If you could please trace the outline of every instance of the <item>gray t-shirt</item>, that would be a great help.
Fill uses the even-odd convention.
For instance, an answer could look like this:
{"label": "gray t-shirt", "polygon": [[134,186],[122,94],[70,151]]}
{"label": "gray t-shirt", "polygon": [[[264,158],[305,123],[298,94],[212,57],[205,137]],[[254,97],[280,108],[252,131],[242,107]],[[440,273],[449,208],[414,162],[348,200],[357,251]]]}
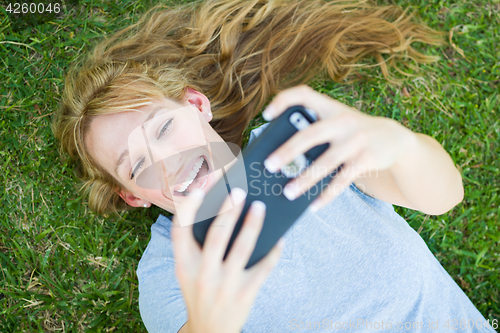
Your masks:
{"label": "gray t-shirt", "polygon": [[[429,250],[422,238],[395,212],[391,204],[373,198],[363,193],[352,184],[336,199],[316,213],[306,210],[284,236],[285,243],[280,260],[260,289],[243,329],[244,333],[271,332],[324,331],[383,331],[387,330],[421,332],[495,332]],[[177,332],[187,320],[185,303],[175,275],[170,229],[171,221],[161,215],[151,228],[152,236],[137,270],[139,282],[139,304],[141,316],[149,332]],[[252,137],[262,131],[262,127],[252,132]]]}

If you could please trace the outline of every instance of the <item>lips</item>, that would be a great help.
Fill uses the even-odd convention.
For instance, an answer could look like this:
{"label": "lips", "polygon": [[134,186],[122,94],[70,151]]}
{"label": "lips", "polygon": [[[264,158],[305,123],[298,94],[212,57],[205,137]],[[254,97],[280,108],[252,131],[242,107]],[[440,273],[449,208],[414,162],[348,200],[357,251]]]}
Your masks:
{"label": "lips", "polygon": [[210,168],[205,156],[199,156],[191,161],[188,166],[184,171],[177,181],[178,185],[174,189],[173,194],[177,196],[186,196],[192,191],[197,188],[201,189],[204,188],[208,181]]}

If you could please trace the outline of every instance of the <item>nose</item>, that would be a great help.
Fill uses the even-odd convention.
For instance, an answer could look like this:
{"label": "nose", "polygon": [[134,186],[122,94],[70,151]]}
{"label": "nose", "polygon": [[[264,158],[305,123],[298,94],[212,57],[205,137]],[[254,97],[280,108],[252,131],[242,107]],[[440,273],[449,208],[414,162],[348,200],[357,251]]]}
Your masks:
{"label": "nose", "polygon": [[182,153],[170,148],[165,145],[152,145],[151,148],[151,153],[155,162],[154,172],[158,174],[154,177],[158,179],[161,178],[162,180],[162,188],[164,189],[168,188],[169,184],[174,184],[177,175],[182,172],[183,160]]}
{"label": "nose", "polygon": [[164,189],[168,188],[168,184],[174,184],[175,176],[182,166],[182,158],[181,154],[168,148],[154,145],[150,145],[147,148],[147,154],[151,163],[138,176],[136,180],[136,184],[141,187],[147,189]]}
{"label": "nose", "polygon": [[162,172],[163,176],[167,183],[174,184],[177,175],[182,172],[183,160],[181,153],[177,153],[164,158],[161,160]]}

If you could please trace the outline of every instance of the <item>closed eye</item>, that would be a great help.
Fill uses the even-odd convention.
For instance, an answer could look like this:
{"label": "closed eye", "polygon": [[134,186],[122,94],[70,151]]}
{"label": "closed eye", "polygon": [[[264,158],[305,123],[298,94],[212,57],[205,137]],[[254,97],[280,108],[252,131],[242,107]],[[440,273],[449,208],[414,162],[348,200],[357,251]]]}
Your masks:
{"label": "closed eye", "polygon": [[161,125],[159,126],[160,130],[157,137],[158,140],[164,135],[168,133],[171,130],[172,126],[173,118],[171,118],[167,120]]}

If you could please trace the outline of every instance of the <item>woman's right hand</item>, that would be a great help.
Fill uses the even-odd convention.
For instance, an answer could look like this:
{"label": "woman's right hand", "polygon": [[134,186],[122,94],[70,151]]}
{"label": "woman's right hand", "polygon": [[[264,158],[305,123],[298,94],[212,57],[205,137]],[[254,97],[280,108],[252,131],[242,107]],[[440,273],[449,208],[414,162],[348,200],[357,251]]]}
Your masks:
{"label": "woman's right hand", "polygon": [[202,250],[193,236],[192,229],[196,213],[201,204],[203,197],[203,191],[193,192],[183,204],[189,205],[190,216],[183,215],[183,218],[189,218],[188,226],[181,227],[175,215],[171,232],[173,244],[176,272],[186,305],[189,319],[183,328],[192,333],[239,333],[246,321],[255,298],[261,286],[279,259],[282,247],[282,241],[277,244],[263,259],[249,269],[244,269],[252,253],[261,230],[265,214],[265,205],[261,202],[254,202],[246,215],[243,225],[225,260],[223,261],[224,254],[235,225],[244,205],[246,193],[242,189],[236,188],[231,191],[232,201],[239,204],[226,211],[225,207],[232,207],[228,196],[220,210],[225,212],[219,215],[210,226]]}

